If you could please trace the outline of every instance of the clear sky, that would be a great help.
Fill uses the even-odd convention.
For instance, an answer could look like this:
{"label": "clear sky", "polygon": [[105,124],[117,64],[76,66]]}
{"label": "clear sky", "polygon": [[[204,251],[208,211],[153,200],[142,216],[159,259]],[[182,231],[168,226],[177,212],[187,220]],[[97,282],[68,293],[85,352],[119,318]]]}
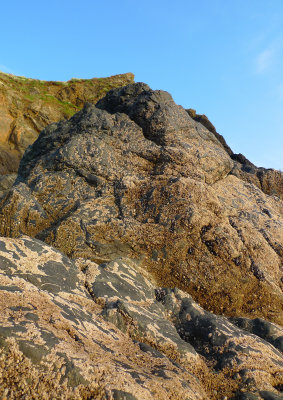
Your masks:
{"label": "clear sky", "polygon": [[51,0],[44,2],[29,0],[2,1],[0,32],[2,39],[0,54],[0,70],[18,75],[46,80],[68,80],[74,77],[79,78],[103,77],[133,71],[136,81],[144,81],[154,89],[162,89],[170,92],[176,102],[186,108],[194,108],[198,112],[207,116],[235,153],[241,152],[256,165],[279,169],[283,168],[283,0],[89,0]]}

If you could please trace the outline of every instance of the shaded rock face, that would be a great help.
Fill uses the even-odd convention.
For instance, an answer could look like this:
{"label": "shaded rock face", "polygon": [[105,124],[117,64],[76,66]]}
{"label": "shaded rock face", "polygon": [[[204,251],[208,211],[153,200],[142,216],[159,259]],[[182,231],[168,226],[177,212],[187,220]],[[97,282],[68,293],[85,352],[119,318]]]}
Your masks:
{"label": "shaded rock face", "polygon": [[3,195],[6,190],[10,189],[15,181],[16,180],[17,174],[13,173],[9,174],[3,175],[0,175],[0,197]]}
{"label": "shaded rock face", "polygon": [[182,107],[176,105],[167,92],[153,91],[145,84],[135,84],[111,91],[95,106],[88,104],[68,121],[52,124],[42,131],[36,142],[26,152],[22,159],[16,184],[1,200],[0,227],[2,235],[16,237],[22,233],[41,239],[54,246],[72,258],[83,257],[99,263],[125,256],[135,260],[153,277],[160,286],[177,287],[188,292],[206,309],[221,314],[253,318],[260,317],[282,324],[282,218],[282,203],[278,198],[265,195],[260,189],[230,174],[234,163],[213,134],[192,119]]}
{"label": "shaded rock face", "polygon": [[211,132],[214,134],[234,162],[234,166],[230,173],[243,180],[253,184],[260,188],[265,194],[278,196],[282,201],[283,197],[283,175],[281,171],[259,167],[257,167],[252,163],[242,154],[235,154],[227,144],[223,136],[218,133],[213,125],[205,115],[196,114],[196,111],[192,109],[187,109],[188,114],[196,121],[200,123],[204,126]]}
{"label": "shaded rock face", "polygon": [[[122,257],[108,263],[98,264],[86,259],[71,260],[57,250],[38,240],[23,236],[17,239],[0,238],[0,396],[12,399],[26,398],[67,399],[87,399],[168,400],[247,399],[279,399],[283,382],[283,368],[282,355],[278,349],[283,336],[283,330],[279,326],[260,320],[229,320],[222,316],[217,316],[204,310],[187,294],[180,290],[156,287],[146,278],[137,262]],[[264,325],[260,335],[250,333],[248,327]]]}
{"label": "shaded rock face", "polygon": [[40,131],[49,124],[53,122],[68,118],[80,109],[86,101],[95,103],[97,100],[105,95],[107,91],[115,87],[120,87],[125,85],[134,81],[134,75],[130,73],[118,75],[107,78],[81,79],[73,79],[67,82],[50,82],[20,77],[0,72],[0,175],[13,173],[17,171],[20,159],[27,147],[35,141]]}

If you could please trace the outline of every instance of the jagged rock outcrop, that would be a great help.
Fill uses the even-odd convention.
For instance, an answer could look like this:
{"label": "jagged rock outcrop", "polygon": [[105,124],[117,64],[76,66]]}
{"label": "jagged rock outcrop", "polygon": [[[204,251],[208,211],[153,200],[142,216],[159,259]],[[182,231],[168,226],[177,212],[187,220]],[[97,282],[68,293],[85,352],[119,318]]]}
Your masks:
{"label": "jagged rock outcrop", "polygon": [[200,123],[216,136],[216,137],[229,155],[234,161],[234,166],[230,173],[247,182],[252,183],[259,187],[263,192],[269,195],[275,195],[279,197],[283,200],[283,175],[281,171],[259,167],[257,167],[252,163],[242,154],[235,154],[227,144],[223,136],[218,133],[213,124],[209,120],[206,115],[196,114],[195,109],[187,109],[188,114],[196,121]]}
{"label": "jagged rock outcrop", "polygon": [[23,233],[40,239],[54,246],[71,258],[83,257],[98,263],[111,261],[119,257],[134,259],[154,278],[158,286],[177,287],[187,292],[208,311],[231,316],[253,318],[258,317],[282,324],[282,203],[279,198],[266,195],[256,186],[231,175],[234,163],[214,134],[192,119],[182,107],[176,105],[168,93],[161,91],[152,91],[147,85],[139,83],[110,91],[96,106],[89,104],[69,120],[49,125],[25,154],[21,162],[16,184],[0,201],[0,233],[5,236],[16,237]]}
{"label": "jagged rock outcrop", "polygon": [[0,72],[0,175],[3,175],[17,172],[20,159],[27,147],[35,141],[40,131],[49,124],[60,120],[68,118],[80,109],[86,101],[96,103],[98,99],[104,96],[110,89],[123,86],[134,81],[134,75],[130,73],[118,75],[107,78],[81,79],[72,79],[67,82],[44,81],[20,77]]}
{"label": "jagged rock outcrop", "polygon": [[[18,239],[0,238],[0,397],[9,399],[32,398],[56,399],[151,400],[171,400],[258,399],[279,399],[283,384],[283,368],[282,355],[278,349],[283,338],[283,329],[271,323],[259,321],[266,328],[260,330],[261,337],[248,332],[247,326],[258,325],[258,321],[248,320],[231,322],[222,316],[216,316],[204,310],[187,294],[177,289],[167,289],[156,287],[143,276],[144,272],[136,261],[121,258],[100,265],[85,259],[71,260],[57,250],[35,239],[22,237]],[[244,330],[236,326],[243,324]]]}

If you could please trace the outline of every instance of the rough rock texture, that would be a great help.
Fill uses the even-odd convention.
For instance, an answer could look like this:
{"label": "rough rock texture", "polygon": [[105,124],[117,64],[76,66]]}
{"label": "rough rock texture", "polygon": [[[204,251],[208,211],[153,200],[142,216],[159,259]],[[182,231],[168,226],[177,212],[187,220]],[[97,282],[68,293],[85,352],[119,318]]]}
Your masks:
{"label": "rough rock texture", "polygon": [[280,171],[272,169],[267,169],[260,167],[256,167],[251,163],[241,154],[233,154],[232,159],[236,160],[235,161],[234,167],[231,173],[236,176],[259,187],[264,192],[270,195],[278,196],[283,201],[283,173]]}
{"label": "rough rock texture", "polygon": [[129,336],[121,333],[114,325],[105,322],[101,315],[101,306],[95,304],[85,287],[85,276],[73,262],[56,250],[34,239],[25,237],[17,240],[0,238],[0,263],[1,271],[0,312],[1,316],[0,339],[0,395],[10,399],[29,398],[62,399],[125,399],[129,400],[164,399],[204,399],[208,397],[198,379],[164,355],[131,340]]}
{"label": "rough rock texture", "polygon": [[282,172],[272,169],[268,169],[260,167],[257,167],[252,163],[242,154],[235,154],[227,144],[223,136],[218,133],[213,125],[205,115],[196,114],[195,109],[187,109],[188,114],[196,121],[200,123],[213,133],[223,146],[226,151],[234,161],[234,166],[231,172],[234,175],[247,182],[252,183],[259,187],[262,191],[269,195],[275,195],[283,199],[283,176]]}
{"label": "rough rock texture", "polygon": [[44,127],[53,122],[68,118],[80,109],[86,101],[95,103],[100,98],[104,96],[107,91],[115,87],[120,87],[133,82],[135,76],[131,73],[113,76],[108,78],[80,79],[72,79],[67,82],[50,82],[20,77],[9,74],[0,73],[0,175],[16,172],[19,164],[20,159],[28,145],[32,144],[38,136],[39,133]]}
{"label": "rough rock texture", "polygon": [[17,174],[13,173],[9,174],[3,175],[0,175],[0,197],[3,195],[6,190],[10,189],[15,181],[16,180]]}
{"label": "rough rock texture", "polygon": [[161,91],[152,91],[147,85],[139,83],[110,91],[96,106],[88,104],[69,120],[53,124],[43,130],[34,145],[29,148],[22,159],[17,180],[13,188],[0,201],[0,231],[2,235],[15,237],[23,233],[43,240],[59,249],[68,256],[74,258],[82,257],[100,263],[123,257],[134,259],[154,278],[159,286],[177,287],[191,294],[205,309],[221,314],[251,318],[261,317],[276,323],[283,323],[282,302],[282,204],[279,198],[266,195],[256,186],[231,175],[234,163],[214,134],[192,119],[182,107],[176,105],[168,93]]}
{"label": "rough rock texture", "polygon": [[[140,266],[134,261],[122,258],[100,265],[82,258],[72,261],[58,251],[39,241],[28,237],[16,239],[0,238],[0,397],[9,399],[36,398],[53,399],[154,400],[261,399],[280,399],[283,382],[283,365],[282,354],[266,340],[239,328],[224,317],[214,315],[204,310],[187,294],[177,289],[157,288],[141,274]],[[273,330],[273,337],[283,338],[283,330],[269,322],[269,331]]]}
{"label": "rough rock texture", "polygon": [[211,132],[212,132],[223,146],[227,153],[231,156],[234,154],[233,152],[226,142],[223,136],[219,134],[214,126],[207,117],[206,115],[202,114],[197,114],[195,109],[186,109],[187,112],[195,121],[200,123],[204,126]]}

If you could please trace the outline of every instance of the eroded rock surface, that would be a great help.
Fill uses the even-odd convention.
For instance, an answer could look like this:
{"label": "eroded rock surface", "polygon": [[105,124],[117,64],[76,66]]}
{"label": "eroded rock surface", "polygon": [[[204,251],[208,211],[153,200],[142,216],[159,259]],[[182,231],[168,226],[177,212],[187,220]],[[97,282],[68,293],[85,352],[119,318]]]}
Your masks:
{"label": "eroded rock surface", "polygon": [[[187,294],[177,289],[167,289],[156,287],[144,276],[144,269],[135,261],[123,258],[99,265],[89,260],[80,258],[74,262],[55,249],[38,240],[27,237],[16,239],[0,238],[0,395],[9,399],[32,398],[61,399],[88,399],[167,400],[248,399],[279,399],[283,383],[283,364],[282,355],[277,348],[258,336],[241,329],[222,316],[217,316],[204,310]],[[273,326],[278,337],[283,334],[283,329]]]}
{"label": "eroded rock surface", "polygon": [[206,309],[221,314],[252,318],[259,317],[282,324],[282,203],[278,197],[268,196],[255,186],[231,175],[234,163],[214,134],[192,119],[182,107],[176,105],[168,93],[161,91],[152,91],[147,85],[139,83],[110,91],[96,106],[88,104],[69,120],[49,125],[23,156],[15,186],[0,201],[0,230],[2,235],[16,237],[22,233],[44,240],[72,258],[82,257],[99,263],[125,257],[139,261],[160,286],[177,287],[188,292]]}

